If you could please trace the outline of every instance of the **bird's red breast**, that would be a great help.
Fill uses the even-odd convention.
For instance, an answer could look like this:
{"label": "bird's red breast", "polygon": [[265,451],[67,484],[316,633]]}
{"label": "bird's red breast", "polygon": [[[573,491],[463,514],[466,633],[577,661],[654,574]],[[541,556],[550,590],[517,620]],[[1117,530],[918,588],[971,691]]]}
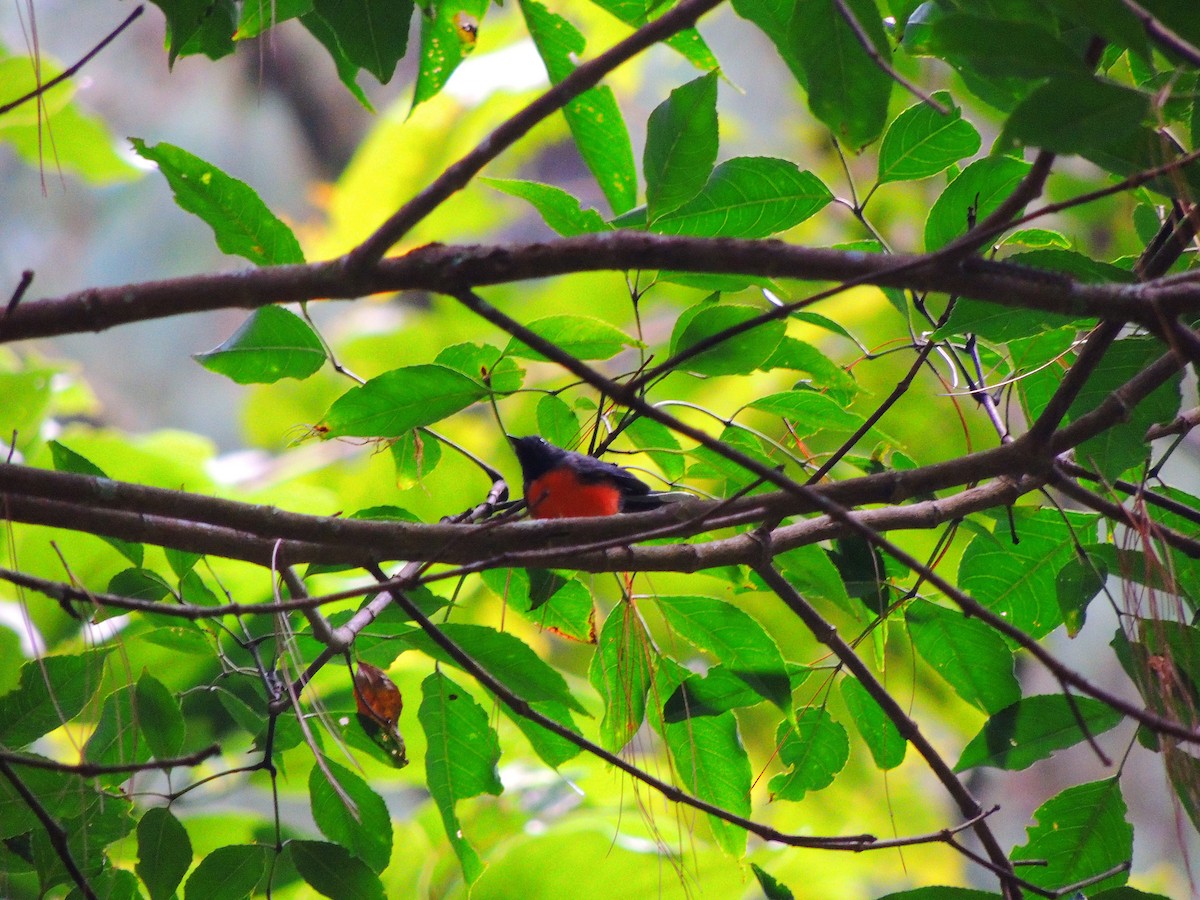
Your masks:
{"label": "bird's red breast", "polygon": [[531,482],[526,490],[526,501],[532,517],[538,519],[605,516],[617,514],[621,507],[621,492],[616,485],[609,481],[583,482],[570,466],[561,466],[542,475]]}

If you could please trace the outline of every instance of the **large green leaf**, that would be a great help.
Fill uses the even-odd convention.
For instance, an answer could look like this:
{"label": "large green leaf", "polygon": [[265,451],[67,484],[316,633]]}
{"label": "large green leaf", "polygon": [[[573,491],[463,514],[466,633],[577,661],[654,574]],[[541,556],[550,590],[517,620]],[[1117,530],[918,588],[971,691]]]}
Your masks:
{"label": "large green leaf", "polygon": [[702,596],[659,596],[656,601],[668,624],[677,635],[696,647],[713,655],[728,672],[741,680],[763,698],[786,710],[790,708],[790,683],[778,646],[757,621],[738,607],[714,597]]}
{"label": "large green leaf", "polygon": [[656,219],[649,228],[657,233],[708,237],[763,238],[786,230],[809,218],[833,200],[833,194],[816,176],[785,160],[766,157],[738,157],[717,166],[700,192],[686,203]]}
{"label": "large green leaf", "polygon": [[[1133,829],[1125,819],[1126,805],[1121,793],[1119,780],[1115,777],[1068,788],[1040,806],[1034,814],[1038,824],[1027,829],[1027,843],[1015,848],[1011,855],[1013,861],[1038,860],[1040,864],[1021,866],[1022,877],[1040,887],[1054,889],[1083,882],[1130,861],[1133,853]],[[1087,886],[1088,896],[1100,897],[1105,889],[1124,885],[1128,878],[1128,870],[1123,867],[1107,878]]]}
{"label": "large green leaf", "polygon": [[717,91],[718,73],[714,71],[677,88],[651,114],[647,123],[647,136],[643,160],[648,214],[651,223],[664,213],[674,210],[700,192],[712,172],[718,150]]}
{"label": "large green leaf", "polygon": [[292,312],[277,306],[266,306],[255,311],[232,336],[213,349],[193,356],[201,365],[240,384],[273,383],[284,378],[304,379],[318,371],[326,360],[326,353],[320,340],[309,325]]}
{"label": "large green leaf", "polygon": [[796,801],[802,800],[807,793],[827,787],[846,764],[849,756],[849,741],[845,728],[834,720],[826,710],[816,707],[811,707],[799,712],[794,725],[786,720],[780,723],[776,735],[779,760],[789,768],[769,781],[769,789],[773,798]]}
{"label": "large green leaf", "polygon": [[708,375],[748,374],[764,364],[784,338],[787,324],[778,320],[768,320],[736,335],[722,337],[725,332],[761,315],[763,310],[750,306],[706,301],[687,310],[678,317],[671,338],[671,354],[675,355],[691,349],[704,342],[713,344],[684,362],[681,367],[687,371]]}
{"label": "large green leaf", "polygon": [[378,875],[343,846],[325,841],[290,841],[287,846],[292,862],[307,884],[324,896],[337,900],[383,900],[386,896],[383,885]]}
{"label": "large green leaf", "polygon": [[27,662],[21,668],[19,685],[16,689],[0,697],[0,743],[11,749],[20,749],[43,735],[74,719],[94,695],[101,682],[102,666],[109,649],[70,655],[49,656]]}
{"label": "large green leaf", "polygon": [[1030,165],[1024,161],[1004,156],[994,156],[978,160],[970,165],[951,182],[934,203],[927,218],[925,228],[925,244],[927,252],[937,250],[967,232],[972,211],[976,221],[981,221],[1006,199],[1029,170]]}
{"label": "large green leaf", "polygon": [[640,727],[646,712],[647,695],[655,674],[655,653],[638,613],[628,603],[618,603],[602,625],[588,675],[589,680],[599,693],[604,703],[604,715],[600,726],[601,744],[614,753],[624,747]]}
{"label": "large green leaf", "polygon": [[308,781],[309,793],[313,818],[322,833],[368,865],[377,874],[387,867],[392,851],[392,824],[389,812],[382,798],[358,775],[327,759],[325,764],[333,780],[317,765],[312,766]]}
{"label": "large green leaf", "polygon": [[944,170],[956,162],[977,152],[981,144],[980,134],[971,123],[962,118],[961,110],[953,104],[949,92],[935,93],[934,98],[951,109],[945,116],[924,102],[905,109],[889,126],[880,145],[878,165],[878,183],[924,179]]}
{"label": "large green leaf", "polygon": [[[0,142],[9,145],[26,163],[40,168],[53,167],[59,171],[75,174],[90,184],[101,185],[138,178],[140,172],[122,153],[104,121],[83,111],[74,101],[77,81],[68,79],[42,92],[38,102],[32,102],[10,109],[0,117]],[[23,56],[8,56],[0,46],[0,107],[26,95],[61,74],[63,68],[42,53],[37,59]]]}
{"label": "large green leaf", "polygon": [[273,0],[273,2],[249,2],[243,4],[234,40],[246,40],[257,36],[270,28],[283,22],[310,13],[314,5],[314,0]]}
{"label": "large green leaf", "polygon": [[900,766],[906,754],[907,743],[895,724],[885,713],[878,703],[857,679],[844,678],[841,683],[842,695],[857,729],[867,745],[877,767],[885,771]]}
{"label": "large green leaf", "polygon": [[[102,469],[83,456],[56,440],[52,440],[47,443],[56,470],[103,478],[109,477]],[[142,565],[144,558],[144,548],[142,544],[101,535],[102,538],[137,567]]]}
{"label": "large green leaf", "polygon": [[[665,737],[681,782],[686,789],[701,798],[737,815],[750,816],[751,769],[749,760],[739,734],[736,719],[730,711],[719,715],[687,720],[665,726]],[[727,853],[739,857],[745,853],[747,833],[741,828],[710,815],[709,822],[717,842]]]}
{"label": "large green leaf", "polygon": [[[828,127],[836,139],[854,151],[877,138],[885,125],[892,80],[871,58],[834,0],[805,0],[795,5],[788,33],[803,67],[809,106],[814,115]],[[877,52],[886,60],[891,53],[880,14],[873,0],[847,0],[846,5]]]}
{"label": "large green leaf", "polygon": [[470,884],[477,880],[484,865],[462,832],[455,810],[456,802],[484,793],[499,795],[503,789],[498,776],[499,745],[497,735],[489,723],[487,713],[469,694],[442,673],[436,671],[422,682],[422,698],[418,717],[427,739],[426,766],[426,783],[442,818],[447,837],[459,860],[466,882]]}
{"label": "large green leaf", "polygon": [[323,419],[318,432],[322,438],[347,437],[397,437],[414,428],[431,425],[485,397],[488,391],[473,379],[445,366],[426,364],[397,369],[372,378],[363,385],[350,389],[332,404]]}
{"label": "large green leaf", "polygon": [[[632,146],[621,112],[611,88],[601,85],[588,90],[568,103],[563,112],[580,154],[600,186],[614,212],[620,214],[630,210],[636,201],[637,181]],[[553,84],[557,84],[570,74],[584,56],[586,41],[582,33],[563,17],[552,12],[536,0],[521,0],[521,9],[531,36]]]}
{"label": "large green leaf", "polygon": [[135,720],[154,756],[160,759],[170,758],[181,751],[186,735],[186,726],[179,700],[160,680],[144,670],[138,680],[135,692],[137,715]]}
{"label": "large green leaf", "polygon": [[138,858],[136,870],[149,892],[151,900],[170,900],[191,864],[193,853],[189,835],[184,827],[167,807],[151,807],[145,811],[137,826]]}
{"label": "large green leaf", "polygon": [[965,550],[960,566],[959,583],[974,599],[1035,639],[1043,637],[1062,623],[1062,611],[1057,602],[1056,578],[1061,568],[1075,553],[1074,534],[1087,534],[1089,528],[1095,528],[1096,516],[1079,513],[1060,514],[1057,510],[1018,510],[1013,511],[1013,535],[1009,534],[1007,526],[1002,524],[997,534],[978,533]]}
{"label": "large green leaf", "polygon": [[1053,77],[1037,87],[1015,108],[1005,124],[1004,139],[1062,154],[1086,154],[1135,133],[1150,111],[1151,98],[1143,93],[1083,74]]}
{"label": "large green leaf", "polygon": [[233,0],[152,0],[163,12],[167,20],[168,46],[168,64],[172,67],[178,56],[203,53],[214,59],[233,52],[233,38],[236,15]]}
{"label": "large green leaf", "polygon": [[563,237],[609,230],[609,226],[595,209],[582,209],[580,202],[576,197],[555,186],[529,181],[488,178],[479,178],[481,182],[507,194],[523,199],[532,204],[548,227]]}
{"label": "large green leaf", "polygon": [[[564,352],[585,360],[608,359],[635,342],[622,331],[604,320],[581,315],[561,314],[538,319],[527,324],[530,330]],[[506,353],[530,359],[545,359],[541,353],[529,347],[514,337],[506,348]]]}
{"label": "large green leaf", "polygon": [[[669,7],[665,4],[657,4],[640,0],[591,0],[595,4],[630,26],[640,27],[663,12]],[[663,42],[681,54],[695,66],[705,70],[712,70],[718,67],[717,61],[706,43],[694,27],[673,34]]]}
{"label": "large green leaf", "polygon": [[[530,702],[545,701],[557,702],[580,713],[585,711],[572,695],[563,676],[557,670],[546,663],[525,643],[515,635],[485,626],[472,624],[446,623],[440,629],[475,661],[517,695]],[[398,638],[409,647],[419,650],[434,659],[452,665],[458,665],[421,630],[413,630]]]}
{"label": "large green leaf", "polygon": [[265,872],[267,863],[267,847],[257,845],[228,845],[214,850],[204,858],[188,877],[184,890],[184,900],[244,900],[249,897]]}
{"label": "large green leaf", "polygon": [[1021,695],[1020,686],[1013,672],[1013,655],[1001,636],[984,623],[953,610],[917,599],[906,608],[905,617],[909,631],[918,652],[954,689],[964,700],[986,712],[995,713],[1017,701]]}
{"label": "large green leaf", "polygon": [[[488,0],[454,0],[454,2],[439,2],[421,6],[427,13],[420,16],[421,33],[420,66],[414,91],[413,108],[439,93],[455,70],[474,49],[476,34],[489,5]],[[339,0],[328,0],[333,4]]]}
{"label": "large green leaf", "polygon": [[986,75],[1017,78],[1032,78],[1067,74],[1086,75],[1088,71],[1079,53],[1039,23],[1006,19],[993,15],[980,15],[969,13],[954,13],[938,19],[932,26],[929,48],[935,54],[947,58],[958,65]]}
{"label": "large green leaf", "polygon": [[[1108,480],[1113,480],[1126,470],[1143,464],[1150,454],[1150,445],[1143,439],[1151,424],[1170,421],[1180,409],[1180,388],[1182,376],[1176,373],[1131,410],[1123,411],[1120,421],[1096,437],[1084,442],[1075,452],[1078,461],[1098,471]],[[1069,409],[1067,419],[1072,421],[1094,409],[1114,391],[1162,354],[1162,344],[1151,338],[1129,337],[1114,342]]]}
{"label": "large green leaf", "polygon": [[993,715],[964,749],[955,767],[956,772],[982,766],[1013,770],[1023,769],[1061,749],[1068,747],[1113,728],[1122,721],[1123,715],[1100,701],[1087,697],[1068,698],[1060,694],[1027,697]]}
{"label": "large green leaf", "polygon": [[397,63],[406,54],[410,23],[414,9],[413,0],[312,0],[313,15],[321,17],[336,36],[339,47],[352,64],[370,72],[380,83],[387,83],[391,79]]}
{"label": "large green leaf", "polygon": [[219,248],[225,253],[241,256],[258,265],[279,265],[305,262],[304,255],[291,229],[273,214],[249,186],[185,150],[167,143],[148,145],[140,138],[131,138],[132,144],[138,155],[156,164],[168,182],[180,207],[196,215],[212,228]]}

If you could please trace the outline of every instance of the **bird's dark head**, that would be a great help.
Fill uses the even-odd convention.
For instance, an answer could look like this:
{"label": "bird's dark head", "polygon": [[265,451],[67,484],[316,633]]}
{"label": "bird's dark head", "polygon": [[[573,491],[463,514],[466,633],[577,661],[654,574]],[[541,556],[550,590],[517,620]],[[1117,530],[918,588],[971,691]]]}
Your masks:
{"label": "bird's dark head", "polygon": [[518,437],[508,436],[522,469],[524,481],[527,483],[537,478],[554,468],[558,463],[563,451],[549,443],[539,436]]}

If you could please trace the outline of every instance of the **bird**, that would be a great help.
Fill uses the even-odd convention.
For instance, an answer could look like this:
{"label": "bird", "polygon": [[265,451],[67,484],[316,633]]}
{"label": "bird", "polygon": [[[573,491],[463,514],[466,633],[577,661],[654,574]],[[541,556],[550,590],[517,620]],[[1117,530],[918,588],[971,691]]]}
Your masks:
{"label": "bird", "polygon": [[522,469],[524,497],[531,516],[536,519],[606,516],[624,512],[651,510],[663,505],[664,498],[626,469],[581,453],[565,450],[550,443],[540,436],[508,437]]}

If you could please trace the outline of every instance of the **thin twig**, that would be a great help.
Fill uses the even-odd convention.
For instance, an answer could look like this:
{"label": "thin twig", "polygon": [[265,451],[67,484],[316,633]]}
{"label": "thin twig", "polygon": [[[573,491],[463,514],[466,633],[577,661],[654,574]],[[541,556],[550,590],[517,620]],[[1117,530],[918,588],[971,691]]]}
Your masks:
{"label": "thin twig", "polygon": [[73,857],[68,841],[68,835],[64,828],[52,817],[34,793],[13,770],[6,758],[0,756],[0,772],[9,782],[42,825],[46,832],[51,845],[73,881],[87,900],[97,900],[97,896]]}
{"label": "thin twig", "polygon": [[27,93],[0,106],[0,116],[19,106],[44,94],[58,84],[72,77],[85,65],[126,29],[143,13],[144,7],[139,5],[114,29],[74,64],[55,77],[39,85]]}

